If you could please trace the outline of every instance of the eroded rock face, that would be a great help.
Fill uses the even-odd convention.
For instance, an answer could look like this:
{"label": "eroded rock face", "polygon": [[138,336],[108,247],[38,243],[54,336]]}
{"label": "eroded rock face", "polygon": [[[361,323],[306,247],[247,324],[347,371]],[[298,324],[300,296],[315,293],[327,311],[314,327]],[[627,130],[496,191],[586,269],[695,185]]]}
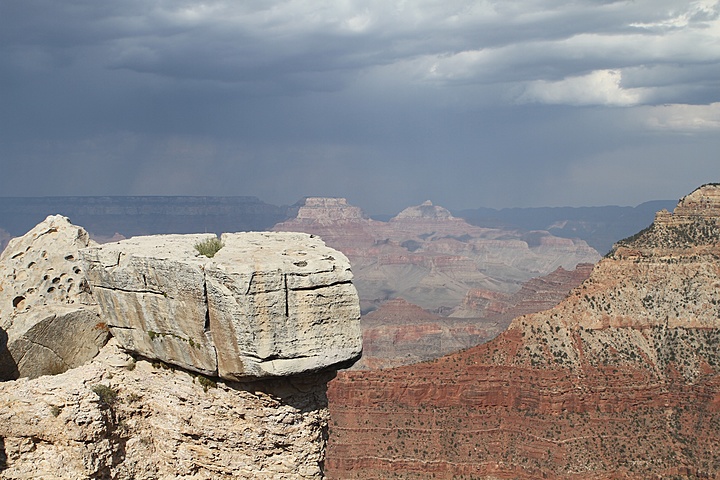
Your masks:
{"label": "eroded rock face", "polygon": [[328,415],[326,389],[332,374],[327,372],[305,376],[243,383],[216,381],[136,360],[120,350],[113,338],[92,362],[59,375],[0,383],[0,479],[97,479],[110,478],[118,480],[191,479],[238,479],[297,480],[322,478]]}
{"label": "eroded rock face", "polygon": [[254,232],[222,235],[223,248],[211,259],[198,254],[194,246],[213,235],[168,235],[141,237],[90,248],[82,252],[88,279],[113,335],[126,350],[201,373],[232,380],[301,374],[352,363],[359,357],[362,347],[359,304],[348,261],[342,254],[329,248],[318,238],[307,234]]}
{"label": "eroded rock face", "polygon": [[12,240],[0,256],[0,380],[55,374],[80,365],[93,358],[108,339],[108,332],[98,315],[97,309],[82,272],[78,251],[91,243],[87,232],[82,228],[71,224],[68,219],[59,215],[50,216],[25,235]]}
{"label": "eroded rock face", "polygon": [[427,363],[374,372],[343,372],[330,385],[331,432],[328,453],[329,478],[518,478],[522,479],[647,478],[719,478],[720,470],[717,454],[720,440],[720,185],[705,185],[681,200],[673,213],[661,212],[653,226],[622,242],[593,268],[589,278],[554,309],[515,318],[507,331],[485,344]]}

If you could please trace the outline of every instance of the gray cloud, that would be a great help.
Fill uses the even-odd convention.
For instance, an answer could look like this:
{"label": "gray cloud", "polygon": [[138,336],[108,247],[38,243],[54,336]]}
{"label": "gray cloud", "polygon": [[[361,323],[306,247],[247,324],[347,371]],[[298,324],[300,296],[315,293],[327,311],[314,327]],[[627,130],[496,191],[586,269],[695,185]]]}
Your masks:
{"label": "gray cloud", "polygon": [[29,1],[0,3],[0,195],[102,194],[174,194],[257,195],[269,202],[292,203],[304,195],[341,195],[372,212],[391,212],[428,198],[454,208],[513,205],[627,203],[680,196],[699,183],[719,180],[715,161],[720,120],[720,2],[707,0],[679,3],[673,0],[609,1],[578,0],[361,2],[292,0],[260,2],[122,1]]}

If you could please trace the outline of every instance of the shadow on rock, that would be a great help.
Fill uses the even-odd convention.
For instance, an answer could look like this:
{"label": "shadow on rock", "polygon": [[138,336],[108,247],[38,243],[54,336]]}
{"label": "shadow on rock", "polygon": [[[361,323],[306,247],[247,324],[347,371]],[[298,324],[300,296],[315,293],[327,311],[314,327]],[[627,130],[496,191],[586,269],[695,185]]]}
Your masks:
{"label": "shadow on rock", "polygon": [[20,377],[17,364],[7,348],[8,336],[4,329],[0,329],[0,381],[14,380]]}

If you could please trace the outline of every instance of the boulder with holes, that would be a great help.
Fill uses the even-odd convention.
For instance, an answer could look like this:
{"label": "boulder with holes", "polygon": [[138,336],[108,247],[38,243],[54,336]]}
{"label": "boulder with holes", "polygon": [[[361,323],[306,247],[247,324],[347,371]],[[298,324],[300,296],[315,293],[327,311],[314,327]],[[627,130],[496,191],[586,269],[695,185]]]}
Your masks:
{"label": "boulder with holes", "polygon": [[100,319],[97,305],[93,299],[82,271],[78,251],[93,243],[84,229],[72,224],[65,216],[51,215],[25,235],[11,240],[0,256],[0,381],[24,377],[32,378],[48,374],[56,374],[83,364],[96,356],[109,337],[108,329]]}

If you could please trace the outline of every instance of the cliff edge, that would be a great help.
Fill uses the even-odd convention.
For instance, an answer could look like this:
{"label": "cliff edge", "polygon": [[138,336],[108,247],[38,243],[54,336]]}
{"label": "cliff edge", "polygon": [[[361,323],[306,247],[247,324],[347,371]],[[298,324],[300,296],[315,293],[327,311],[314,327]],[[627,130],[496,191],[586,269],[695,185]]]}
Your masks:
{"label": "cliff edge", "polygon": [[[4,374],[0,386],[0,479],[37,478],[70,479],[306,479],[323,477],[328,415],[326,389],[338,368],[351,365],[361,354],[360,309],[347,259],[317,238],[306,234],[259,233],[180,235],[139,237],[104,245],[93,244],[84,230],[60,216],[51,216],[23,237],[13,240],[0,258],[0,373]],[[207,241],[221,249],[211,252],[201,247]]]}

